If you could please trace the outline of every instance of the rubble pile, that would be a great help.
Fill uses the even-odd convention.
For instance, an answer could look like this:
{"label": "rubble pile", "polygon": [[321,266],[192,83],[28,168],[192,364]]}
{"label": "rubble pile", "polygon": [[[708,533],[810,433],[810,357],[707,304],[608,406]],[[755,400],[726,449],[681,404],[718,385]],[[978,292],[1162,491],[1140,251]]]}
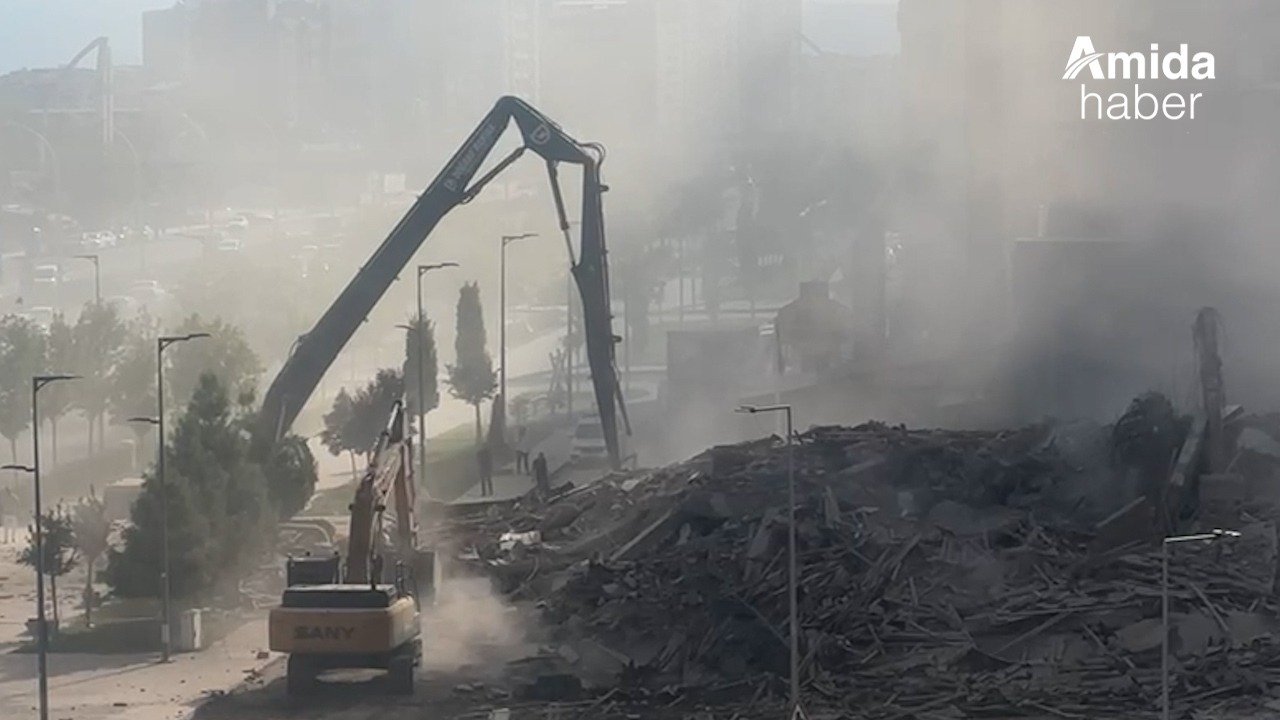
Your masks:
{"label": "rubble pile", "polygon": [[[796,475],[801,674],[809,701],[856,717],[1121,717],[1158,707],[1161,676],[1161,555],[1154,528],[1139,528],[1140,539],[1108,544],[1096,531],[1100,520],[1117,508],[1138,506],[1107,483],[1106,429],[1088,432],[1043,426],[998,432],[911,430],[872,423],[854,428],[823,427],[798,435],[792,456]],[[528,499],[452,520],[436,529],[461,542],[510,596],[538,600],[559,643],[590,643],[616,664],[612,696],[643,697],[662,692],[745,704],[784,694],[788,669],[787,448],[779,438],[714,449],[689,462],[648,474],[616,476],[543,503]],[[1170,573],[1172,684],[1176,707],[1202,706],[1280,683],[1280,644],[1275,639],[1276,530],[1255,507],[1233,541],[1173,545]],[[1280,461],[1257,452],[1250,467],[1270,481]]]}

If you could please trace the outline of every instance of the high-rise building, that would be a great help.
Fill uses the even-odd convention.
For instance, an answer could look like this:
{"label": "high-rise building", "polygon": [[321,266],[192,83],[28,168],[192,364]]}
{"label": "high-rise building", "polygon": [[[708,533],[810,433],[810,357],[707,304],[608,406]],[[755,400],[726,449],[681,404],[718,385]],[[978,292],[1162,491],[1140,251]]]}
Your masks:
{"label": "high-rise building", "polygon": [[[1257,323],[1264,315],[1243,311],[1264,297],[1280,261],[1269,249],[1280,220],[1273,198],[1280,182],[1274,153],[1260,141],[1280,117],[1275,91],[1280,75],[1280,54],[1270,40],[1280,26],[1280,8],[1253,0],[1154,0],[1033,3],[1016,0],[969,0],[953,3],[901,0],[904,154],[903,176],[913,178],[910,211],[903,215],[907,240],[929,244],[948,273],[936,275],[935,292],[952,312],[950,326],[976,349],[996,347],[1006,327],[1028,332],[1010,341],[1029,366],[1038,367],[1060,386],[1035,388],[1036,394],[1063,402],[1054,412],[1119,412],[1115,403],[1159,383],[1170,383],[1168,359],[1189,352],[1186,333],[1197,303],[1209,297],[1236,323],[1235,338],[1272,338],[1280,330]],[[1063,77],[1069,55],[1080,36],[1088,36],[1100,52],[1133,52],[1146,63],[1154,45],[1167,52],[1182,45],[1216,54],[1214,79]],[[1196,119],[1082,118],[1082,92],[1133,95],[1137,92],[1201,92],[1202,102]],[[1234,367],[1238,377],[1262,377],[1265,363],[1242,363]]]}
{"label": "high-rise building", "polygon": [[190,47],[191,7],[187,5],[176,5],[170,8],[149,11],[142,13],[142,62],[145,74],[150,82],[175,82],[185,78],[190,69]]}

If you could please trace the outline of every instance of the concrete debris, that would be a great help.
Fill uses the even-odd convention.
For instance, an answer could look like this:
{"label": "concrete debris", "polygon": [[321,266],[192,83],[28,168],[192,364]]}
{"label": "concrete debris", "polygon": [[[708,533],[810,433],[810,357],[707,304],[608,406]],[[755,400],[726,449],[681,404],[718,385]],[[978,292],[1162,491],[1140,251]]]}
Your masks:
{"label": "concrete debris", "polygon": [[[1132,716],[1148,711],[1160,690],[1161,601],[1160,501],[1124,493],[1119,479],[1163,452],[1164,473],[1199,488],[1190,465],[1174,466],[1178,448],[1105,429],[1072,427],[1069,438],[1051,425],[1001,431],[914,430],[872,423],[856,427],[818,427],[797,436],[795,454],[802,680],[815,708],[859,718],[1052,716],[1067,717]],[[548,505],[529,497],[443,520],[431,531],[458,540],[510,597],[538,600],[564,660],[585,667],[571,647],[602,647],[621,665],[611,687],[583,687],[574,675],[543,675],[521,697],[560,701],[608,691],[611,702],[754,704],[785,696],[787,668],[787,453],[781,438],[716,449],[682,464],[651,472],[615,477],[569,492]],[[1240,505],[1232,526],[1244,534],[1233,542],[1177,545],[1170,566],[1174,704],[1184,708],[1206,693],[1248,694],[1280,681],[1280,644],[1275,629],[1276,514],[1240,494],[1257,481],[1257,467],[1280,478],[1280,457],[1268,464],[1233,469],[1226,490]],[[542,543],[499,545],[498,537],[540,530]],[[1130,461],[1116,460],[1106,437],[1124,437]],[[1179,528],[1195,530],[1195,505]]]}

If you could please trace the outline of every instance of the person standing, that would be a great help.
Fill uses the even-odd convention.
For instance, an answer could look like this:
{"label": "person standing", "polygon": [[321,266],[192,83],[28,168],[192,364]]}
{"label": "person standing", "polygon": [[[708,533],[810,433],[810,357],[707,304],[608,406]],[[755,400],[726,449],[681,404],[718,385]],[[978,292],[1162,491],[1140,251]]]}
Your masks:
{"label": "person standing", "polygon": [[527,429],[523,424],[517,427],[516,448],[516,474],[531,474],[529,457],[530,452]]}
{"label": "person standing", "polygon": [[480,475],[480,493],[482,497],[488,497],[493,494],[492,475],[492,454],[487,444],[483,444],[477,452],[477,458]]}
{"label": "person standing", "polygon": [[5,488],[4,492],[0,494],[0,543],[7,544],[11,542],[11,530],[9,513],[11,512],[12,503],[10,502],[9,495],[12,491],[8,488]]}
{"label": "person standing", "polygon": [[539,452],[532,465],[536,491],[540,497],[545,498],[549,496],[550,492],[548,465],[544,453]]}

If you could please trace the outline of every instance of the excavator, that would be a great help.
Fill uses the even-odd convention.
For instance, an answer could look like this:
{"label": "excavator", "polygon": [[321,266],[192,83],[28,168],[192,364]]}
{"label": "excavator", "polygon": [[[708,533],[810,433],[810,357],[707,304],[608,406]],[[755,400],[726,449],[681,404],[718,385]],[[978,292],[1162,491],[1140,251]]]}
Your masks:
{"label": "excavator", "polygon": [[[615,469],[621,468],[618,416],[630,430],[618,380],[607,268],[602,197],[607,188],[599,173],[606,152],[599,144],[578,142],[521,98],[502,97],[309,332],[299,338],[267,392],[253,434],[257,451],[271,449],[285,434],[333,361],[433,229],[449,211],[474,199],[486,185],[529,150],[544,160],[558,219],[581,300],[587,355],[600,421],[610,462]],[[345,564],[339,556],[289,558],[282,604],[270,612],[270,649],[289,654],[287,685],[290,694],[302,694],[314,687],[319,673],[344,666],[384,668],[395,692],[412,692],[414,672],[423,652],[418,620],[434,557],[417,549],[410,444],[403,407],[397,403],[355,494],[350,510],[350,536]],[[582,200],[579,253],[575,256],[558,173],[562,162],[582,167]],[[478,178],[474,178],[511,122],[519,128],[523,144]],[[379,543],[388,498],[394,503],[395,531],[389,543]],[[390,544],[391,562],[380,550]]]}
{"label": "excavator", "polygon": [[[387,677],[393,692],[412,694],[416,667],[421,661],[422,647],[419,632],[421,603],[428,598],[434,556],[418,549],[411,440],[407,430],[403,404],[398,400],[371,456],[370,464],[359,482],[351,506],[346,563],[337,553],[327,557],[292,557],[287,560],[286,585],[281,604],[269,613],[269,646],[272,651],[288,653],[287,692],[299,696],[315,687],[319,673],[336,668],[369,667],[387,670]],[[384,524],[388,499],[393,503],[394,531],[384,538]]]}
{"label": "excavator", "polygon": [[[621,339],[613,333],[603,215],[603,194],[608,190],[599,173],[606,154],[601,144],[579,142],[519,97],[502,96],[444,168],[315,325],[299,339],[265,396],[254,438],[271,448],[286,432],[340,351],[441,219],[454,208],[469,203],[491,181],[529,150],[545,161],[560,229],[568,251],[572,275],[580,293],[587,355],[596,402],[611,465],[621,469],[618,416],[629,430],[629,423],[618,380],[615,346]],[[580,252],[575,256],[558,170],[562,162],[582,167],[582,203],[580,225]],[[523,144],[473,182],[482,165],[513,120],[522,135]]]}

